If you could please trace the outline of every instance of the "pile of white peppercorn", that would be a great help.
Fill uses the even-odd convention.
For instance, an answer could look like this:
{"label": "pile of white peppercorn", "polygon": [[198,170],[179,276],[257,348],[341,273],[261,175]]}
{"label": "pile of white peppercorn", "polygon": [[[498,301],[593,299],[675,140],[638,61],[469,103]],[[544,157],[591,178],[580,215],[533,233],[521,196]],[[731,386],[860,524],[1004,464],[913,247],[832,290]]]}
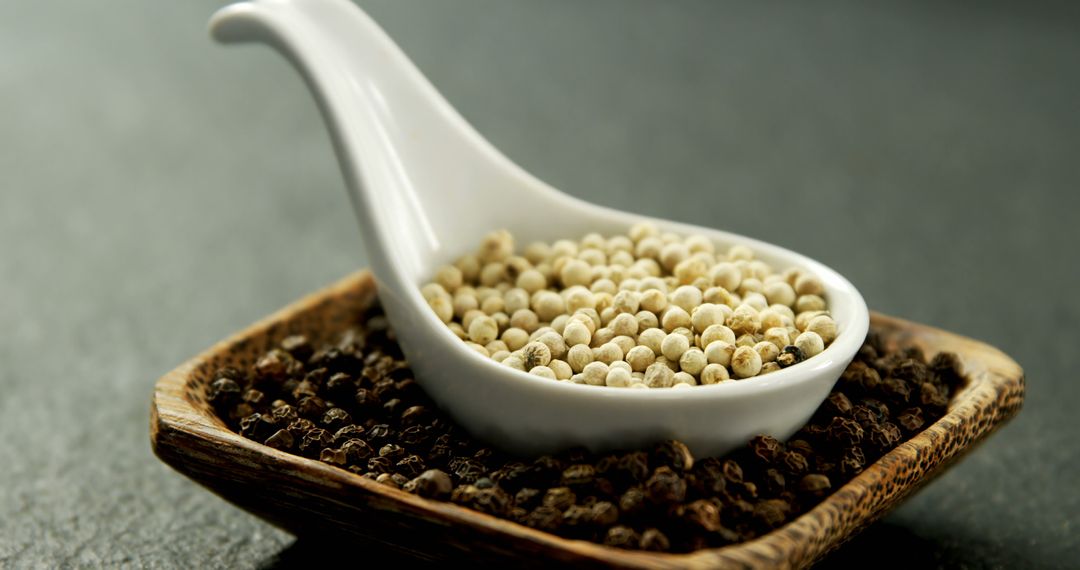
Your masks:
{"label": "pile of white peppercorn", "polygon": [[661,231],[650,222],[633,225],[627,234],[606,238],[594,232],[577,241],[534,242],[516,256],[513,236],[504,229],[486,235],[478,251],[439,269],[421,293],[439,318],[474,351],[510,367],[553,380],[600,386],[639,388],[687,387],[747,378],[780,370],[820,353],[837,336],[837,326],[829,314],[822,281],[793,267],[779,272],[741,244],[719,253],[711,240],[701,235],[682,236]]}

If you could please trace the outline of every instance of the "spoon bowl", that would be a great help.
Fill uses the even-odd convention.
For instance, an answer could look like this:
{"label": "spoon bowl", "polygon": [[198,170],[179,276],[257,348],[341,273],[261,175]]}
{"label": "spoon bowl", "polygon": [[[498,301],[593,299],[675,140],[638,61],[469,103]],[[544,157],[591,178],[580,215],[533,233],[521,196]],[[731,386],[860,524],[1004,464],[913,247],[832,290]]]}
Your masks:
{"label": "spoon bowl", "polygon": [[[633,214],[591,204],[555,190],[510,161],[482,137],[440,95],[377,24],[348,0],[258,0],[224,7],[211,19],[211,34],[222,43],[263,41],[285,55],[303,76],[321,109],[354,205],[384,308],[416,377],[433,399],[475,436],[514,453],[540,453],[580,444],[593,450],[632,447],[667,438],[681,439],[698,455],[719,455],[762,432],[786,439],[810,418],[859,348],[869,327],[868,309],[858,291],[840,274],[809,258],[777,246],[735,234]],[[624,234],[631,225],[648,219],[664,231],[706,235],[721,249],[740,243],[752,249],[756,257],[778,268],[795,267],[820,277],[839,335],[823,352],[802,363],[764,376],[683,390],[631,390],[556,382],[505,367],[472,351],[441,322],[422,297],[420,289],[438,267],[473,249],[490,230],[508,228],[520,242],[580,237],[586,233]]]}

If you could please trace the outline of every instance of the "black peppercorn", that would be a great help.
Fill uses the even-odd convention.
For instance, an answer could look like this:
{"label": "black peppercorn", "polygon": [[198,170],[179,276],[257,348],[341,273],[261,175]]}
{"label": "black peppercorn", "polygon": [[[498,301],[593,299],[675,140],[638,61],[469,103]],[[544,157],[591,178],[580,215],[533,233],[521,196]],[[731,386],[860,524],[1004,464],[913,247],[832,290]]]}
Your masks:
{"label": "black peppercorn", "polygon": [[395,433],[393,429],[388,424],[376,424],[367,430],[367,439],[373,446],[377,445],[381,446],[384,442],[388,442],[394,437]]}
{"label": "black peppercorn", "polygon": [[359,439],[364,437],[365,429],[361,426],[354,424],[349,424],[339,429],[334,435],[334,444],[339,445],[350,439]]}
{"label": "black peppercorn", "polygon": [[385,457],[375,456],[368,459],[367,466],[369,471],[377,473],[387,473],[391,471],[393,467],[393,461]]}
{"label": "black peppercorn", "polygon": [[[240,434],[279,449],[313,457],[370,479],[430,498],[443,499],[566,537],[599,541],[621,548],[684,552],[755,538],[804,512],[899,443],[944,414],[954,387],[963,383],[957,358],[939,354],[928,366],[917,351],[896,351],[872,335],[813,417],[786,445],[768,436],[756,437],[730,456],[695,459],[683,443],[668,440],[646,449],[598,455],[577,447],[556,455],[519,460],[480,446],[430,403],[384,328],[379,333],[355,329],[337,345],[313,349],[308,339],[293,339],[264,354],[249,371],[218,369],[207,395],[223,419]],[[804,356],[792,347],[780,356],[794,364]],[[905,411],[891,415],[890,407]]]}
{"label": "black peppercorn", "polygon": [[292,450],[295,440],[291,432],[282,428],[265,440],[265,445],[277,449],[284,451]]}
{"label": "black peppercorn", "polygon": [[327,430],[320,428],[314,428],[307,431],[302,438],[299,447],[300,452],[307,457],[318,457],[322,450],[333,445],[333,437]]}
{"label": "black peppercorn", "polygon": [[670,542],[664,533],[655,528],[647,528],[641,535],[639,546],[640,549],[648,551],[665,552],[670,549]]}
{"label": "black peppercorn", "polygon": [[340,449],[346,454],[346,463],[353,465],[360,464],[374,453],[372,449],[364,440],[357,438],[342,441]]}
{"label": "black peppercorn", "polygon": [[702,530],[706,532],[713,532],[717,531],[721,528],[720,515],[720,509],[714,501],[706,500],[698,500],[679,507],[676,511],[676,515],[679,519],[692,528]]}
{"label": "black peppercorn", "polygon": [[654,466],[666,465],[678,472],[682,472],[691,469],[694,464],[694,458],[687,446],[680,441],[668,440],[657,445],[653,451],[653,456]]}
{"label": "black peppercorn", "polygon": [[568,467],[561,475],[561,485],[577,487],[587,485],[593,482],[595,475],[595,469],[593,465],[585,464],[576,464]]}
{"label": "black peppercorn", "polygon": [[765,435],[759,435],[750,440],[749,446],[754,457],[765,465],[770,465],[776,462],[781,454],[784,452],[783,445],[773,437]]}
{"label": "black peppercorn", "polygon": [[408,455],[399,460],[395,466],[397,471],[402,474],[409,477],[414,477],[420,474],[426,469],[426,465],[421,457],[417,455]]}
{"label": "black peppercorn", "polygon": [[347,454],[343,449],[326,448],[321,451],[320,456],[320,461],[339,466],[344,466],[348,463]]}
{"label": "black peppercorn", "polygon": [[753,515],[755,521],[765,529],[770,530],[779,527],[784,523],[791,508],[790,504],[780,499],[768,499],[759,502],[754,506]]}
{"label": "black peppercorn", "polygon": [[313,352],[312,346],[307,337],[300,335],[294,335],[286,337],[280,344],[280,348],[288,352],[294,357],[301,360],[307,360]]}
{"label": "black peppercorn", "polygon": [[227,406],[235,405],[240,398],[241,388],[235,380],[223,377],[214,381],[211,385],[209,393],[209,401],[216,407],[224,411]]}
{"label": "black peppercorn", "polygon": [[452,483],[449,476],[443,471],[436,469],[431,469],[425,471],[404,486],[404,490],[415,493],[421,496],[429,498],[442,499],[447,497],[450,493],[452,489]]}
{"label": "black peppercorn", "polygon": [[641,539],[640,535],[633,529],[627,526],[617,525],[608,529],[603,542],[608,546],[627,549],[635,549],[639,547]]}
{"label": "black peppercorn", "polygon": [[591,505],[590,523],[600,527],[606,527],[616,523],[619,518],[619,510],[613,503],[606,501],[598,501]]}
{"label": "black peppercorn", "polygon": [[327,410],[326,402],[317,396],[305,396],[298,400],[296,408],[299,414],[307,419],[317,420],[321,419]]}
{"label": "black peppercorn", "polygon": [[801,362],[805,359],[803,352],[797,346],[789,345],[782,349],[776,359],[777,364],[782,368],[785,368]]}
{"label": "black peppercorn", "polygon": [[556,509],[560,511],[564,511],[576,502],[577,498],[574,492],[569,487],[556,487],[547,490],[542,500],[542,504]]}
{"label": "black peppercorn", "polygon": [[409,426],[426,423],[431,420],[431,415],[427,407],[420,405],[407,407],[402,413],[401,418],[402,425]]}
{"label": "black peppercorn", "polygon": [[286,376],[290,369],[290,365],[295,359],[288,353],[279,349],[272,349],[258,359],[254,367],[256,373],[260,378],[270,380],[283,380]]}
{"label": "black peppercorn", "polygon": [[325,412],[320,423],[328,429],[335,431],[347,425],[352,423],[352,419],[349,413],[340,408],[331,408]]}
{"label": "black peppercorn", "polygon": [[643,512],[647,506],[647,498],[644,488],[634,486],[628,489],[623,493],[619,500],[619,505],[620,511],[629,516],[635,515]]}
{"label": "black peppercorn", "polygon": [[686,491],[685,481],[669,467],[664,466],[656,469],[645,485],[646,495],[653,504],[660,505],[671,505],[680,502],[684,499]]}
{"label": "black peppercorn", "polygon": [[562,524],[562,511],[556,509],[545,505],[541,505],[529,513],[525,518],[524,523],[528,526],[540,530],[548,532],[555,532]]}

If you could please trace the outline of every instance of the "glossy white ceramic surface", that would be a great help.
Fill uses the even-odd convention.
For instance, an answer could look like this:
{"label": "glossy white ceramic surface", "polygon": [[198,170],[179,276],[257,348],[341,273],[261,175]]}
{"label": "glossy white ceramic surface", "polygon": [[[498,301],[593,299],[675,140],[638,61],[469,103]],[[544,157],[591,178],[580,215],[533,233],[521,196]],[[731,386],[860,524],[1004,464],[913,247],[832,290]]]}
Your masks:
{"label": "glossy white ceramic surface", "polygon": [[868,310],[858,291],[839,274],[813,260],[780,247],[725,232],[653,218],[662,229],[685,234],[701,232],[723,248],[739,242],[752,248],[758,257],[780,268],[795,266],[817,274],[826,285],[828,302],[841,334],[822,354],[785,370],[742,381],[683,389],[629,390],[552,381],[504,367],[469,350],[429,309],[418,290],[438,266],[476,248],[483,235],[497,228],[509,228],[521,244],[598,232],[607,235],[625,232],[631,224],[648,218],[590,204],[555,190],[514,164],[482,138],[437,92],[378,25],[348,0],[258,0],[224,7],[211,20],[211,34],[222,43],[262,41],[285,55],[305,78],[322,111],[350,192],[384,307],[420,383],[439,404],[474,435],[513,452],[545,452],[576,444],[598,449],[639,445],[664,438],[680,438],[698,455],[722,454],[760,432],[786,438],[807,421],[859,348],[868,328]]}

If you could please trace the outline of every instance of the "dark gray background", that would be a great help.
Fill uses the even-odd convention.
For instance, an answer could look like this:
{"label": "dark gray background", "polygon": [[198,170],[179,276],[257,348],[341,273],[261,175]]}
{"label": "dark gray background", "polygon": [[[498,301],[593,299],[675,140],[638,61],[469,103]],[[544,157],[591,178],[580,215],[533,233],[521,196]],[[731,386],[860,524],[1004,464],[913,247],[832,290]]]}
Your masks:
{"label": "dark gray background", "polygon": [[[1016,357],[1030,376],[1028,403],[1020,417],[958,466],[829,561],[834,564],[887,558],[898,565],[1063,568],[1080,562],[1077,350],[1080,153],[1080,16],[1066,5],[957,2],[766,4],[761,3],[516,1],[362,2],[467,118],[509,156],[555,186],[598,203],[748,234],[818,257],[853,280],[873,308],[986,340]],[[282,305],[366,263],[329,143],[312,101],[294,72],[266,47],[220,48],[208,40],[204,23],[218,1],[0,2],[0,3],[0,567],[49,566],[228,567],[288,566],[320,552],[221,501],[157,462],[148,446],[148,403],[154,380],[183,359]]]}

